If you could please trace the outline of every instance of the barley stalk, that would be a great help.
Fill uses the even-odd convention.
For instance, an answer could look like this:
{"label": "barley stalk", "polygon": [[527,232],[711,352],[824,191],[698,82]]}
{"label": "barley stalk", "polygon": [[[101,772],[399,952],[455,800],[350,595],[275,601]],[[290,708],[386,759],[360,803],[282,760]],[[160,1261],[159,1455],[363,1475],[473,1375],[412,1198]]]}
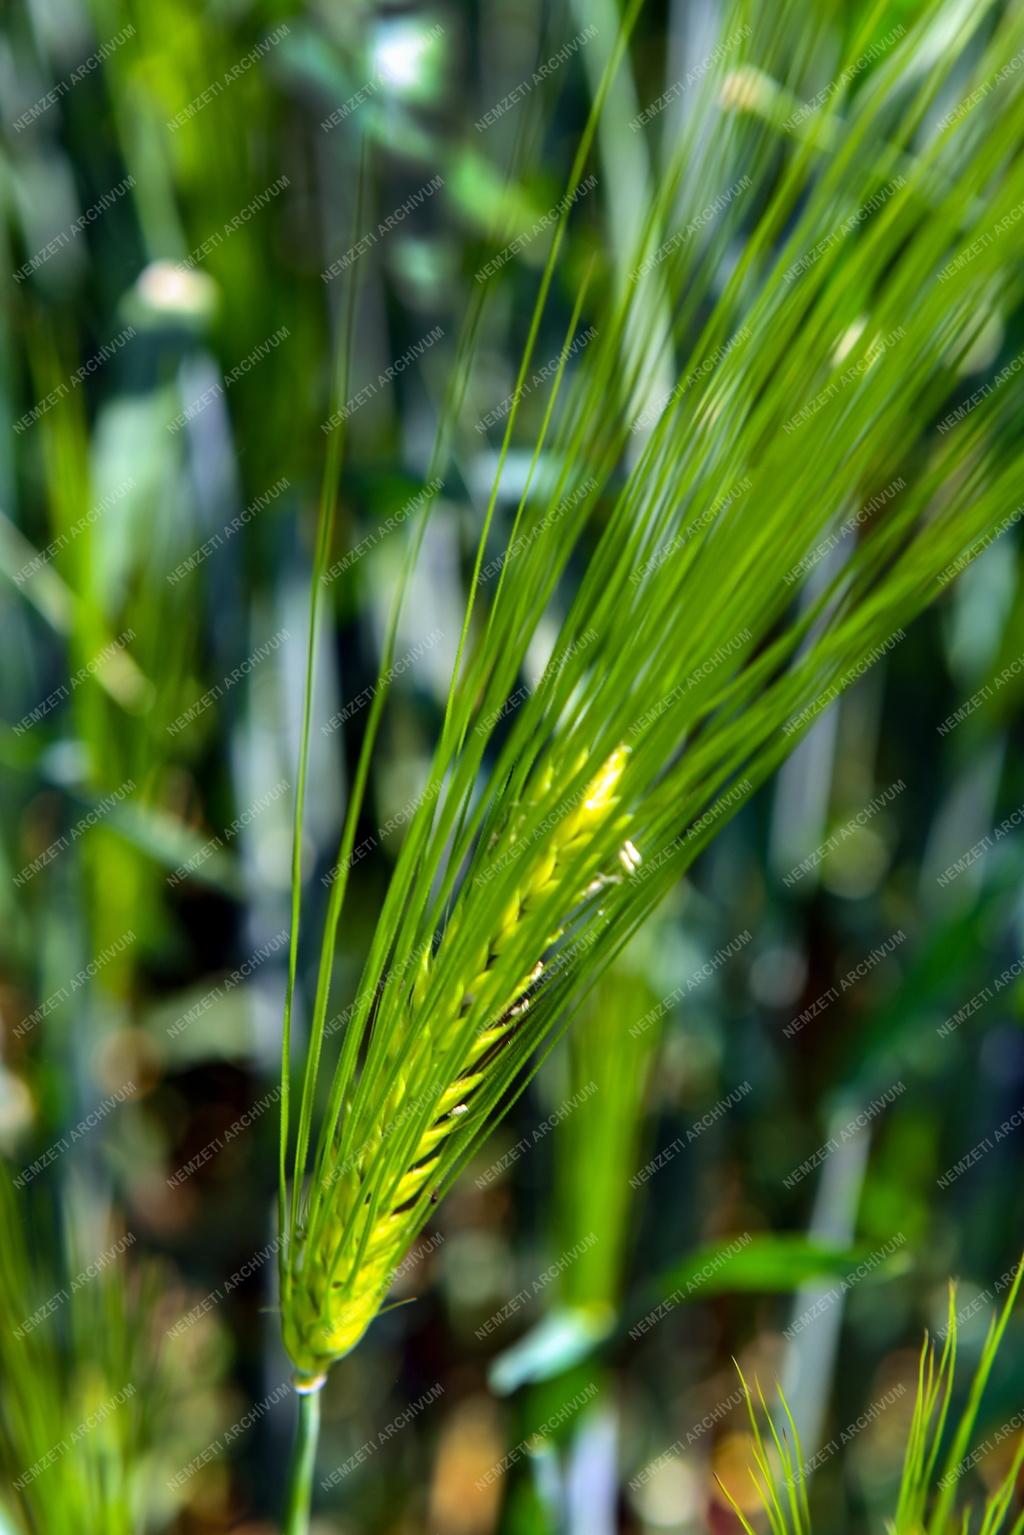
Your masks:
{"label": "barley stalk", "polygon": [[319,1392],[314,1390],[300,1395],[297,1433],[287,1491],[287,1500],[284,1517],[283,1535],[304,1535],[308,1529],[316,1451],[319,1432]]}
{"label": "barley stalk", "polygon": [[[325,923],[296,1116],[291,1118],[291,999],[296,981],[305,746],[296,801],[292,936],[283,1046],[280,1172],[282,1317],[300,1389],[311,1394],[366,1329],[437,1188],[446,1187],[559,1009],[566,1010],[712,838],[843,690],[899,643],[910,621],[1019,501],[1016,461],[989,451],[1019,407],[1013,386],[985,394],[958,427],[927,443],[925,431],[998,294],[1015,299],[1020,281],[1004,246],[932,283],[953,238],[995,222],[1020,200],[1019,161],[1007,154],[1004,176],[966,118],[930,136],[917,133],[956,54],[980,28],[989,0],[958,24],[944,5],[918,19],[848,108],[828,157],[803,138],[778,177],[776,145],[747,131],[757,108],[736,60],[707,78],[706,113],[692,112],[622,247],[630,282],[610,285],[593,340],[572,371],[564,367],[585,299],[580,290],[511,526],[501,580],[480,595],[518,415],[565,242],[567,215],[590,159],[603,109],[642,0],[629,0],[575,154],[543,269],[484,513],[428,789],[411,822],[388,885],[310,1163],[342,906],[405,601],[430,514],[429,500],[407,545],[348,802]],[[564,987],[546,953],[553,929],[566,928],[622,841],[614,808],[617,770],[551,828],[507,820],[508,797],[522,793],[542,742],[573,742],[524,796],[537,810],[585,742],[599,764],[616,741],[631,742],[628,793],[645,867],[608,895],[596,946]],[[810,557],[883,471],[900,467],[910,449],[922,456],[905,496],[868,525],[826,579],[809,581]],[[641,427],[624,408],[665,339],[657,333],[662,290],[678,315],[677,386]],[[453,364],[427,477],[443,479],[468,382],[483,299],[474,292]],[[786,40],[773,15],[742,60],[788,79]],[[901,177],[877,215],[834,241],[836,210],[865,208],[896,163]],[[985,45],[980,79],[1006,67],[1022,37],[1017,16]],[[473,881],[495,825],[516,861],[482,892]],[[553,620],[559,661],[532,692],[521,685]],[[322,577],[338,475],[327,472],[314,582]],[[936,60],[898,112],[920,55]],[[310,734],[312,662],[304,689],[303,742]],[[642,282],[658,288],[658,304],[639,304]]]}

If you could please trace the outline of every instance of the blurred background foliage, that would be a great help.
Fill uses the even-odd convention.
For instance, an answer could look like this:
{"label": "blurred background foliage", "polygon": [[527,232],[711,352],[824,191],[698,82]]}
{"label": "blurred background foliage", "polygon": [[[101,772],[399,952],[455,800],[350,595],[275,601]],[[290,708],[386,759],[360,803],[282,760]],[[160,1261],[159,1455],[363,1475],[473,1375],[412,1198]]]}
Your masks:
{"label": "blurred background foliage", "polygon": [[[164,1424],[145,1441],[154,1528],[271,1532],[291,1423],[286,1400],[258,1411],[288,1374],[272,1313],[277,1054],[287,946],[290,813],[308,616],[307,579],[346,275],[359,266],[352,390],[370,389],[349,436],[318,680],[317,722],[352,706],[338,728],[315,729],[303,860],[315,932],[361,729],[358,697],[369,686],[465,309],[480,296],[474,272],[556,202],[614,27],[614,7],[504,0],[420,6],[30,0],[6,11],[0,49],[4,196],[0,413],[9,450],[0,462],[2,1068],[0,1133],[29,1247],[47,1273],[25,1314],[82,1270],[56,1209],[86,1211],[91,1254],[109,1249],[108,1207],[132,1237],[129,1270],[156,1269],[138,1325],[159,1345]],[[1022,848],[1020,544],[1012,531],[987,550],[902,643],[821,719],[773,782],[739,813],[594,994],[395,1280],[397,1300],[325,1390],[321,1478],[349,1466],[318,1499],[322,1532],[731,1531],[713,1471],[741,1498],[749,1441],[732,1365],[784,1385],[811,1455],[899,1383],[906,1387],[816,1473],[827,1529],[876,1530],[897,1478],[922,1326],[942,1326],[946,1275],[959,1273],[969,1356],[1024,1231],[1020,1131],[998,1134],[1024,1102]],[[529,241],[489,284],[446,488],[427,535],[399,653],[460,604],[546,241]],[[721,21],[712,0],[669,0],[642,10],[616,138],[602,147],[602,192],[575,219],[542,344],[555,355],[590,250],[611,243],[644,160],[672,136],[675,106],[637,136],[628,119],[708,55]],[[443,707],[455,640],[447,634],[397,678],[375,767],[339,968],[351,987]],[[793,36],[809,99],[870,7],[813,0]],[[1021,1402],[1024,1355],[1011,1347],[998,1374],[989,1415],[1002,1424]],[[60,1307],[52,1327],[67,1370],[100,1368]],[[490,123],[483,116],[591,25],[600,29]],[[356,251],[355,202],[364,155],[370,229],[390,228]],[[970,1476],[991,1485],[1012,1454],[1013,1436],[981,1457]],[[513,508],[526,461],[514,443],[499,514]],[[522,402],[523,444],[545,409],[541,388]],[[906,0],[879,16],[879,36],[922,5]],[[951,878],[947,870],[984,838],[989,845]],[[645,1331],[636,1325],[668,1297],[668,1314]],[[977,1164],[946,1175],[988,1138]]]}

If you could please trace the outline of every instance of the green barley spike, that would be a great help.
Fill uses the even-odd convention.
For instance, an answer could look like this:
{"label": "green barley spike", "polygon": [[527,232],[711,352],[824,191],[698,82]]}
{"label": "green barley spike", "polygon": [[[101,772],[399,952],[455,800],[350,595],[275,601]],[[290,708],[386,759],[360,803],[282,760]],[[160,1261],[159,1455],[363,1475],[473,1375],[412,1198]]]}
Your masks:
{"label": "green barley spike", "polygon": [[[445,1142],[486,1077],[488,1060],[512,1033],[544,968],[541,962],[512,985],[495,1018],[471,1040],[450,1082],[438,1084],[431,1076],[433,1064],[452,1048],[477,993],[529,914],[546,901],[564,877],[566,863],[579,858],[583,848],[618,805],[616,792],[629,749],[619,746],[587,786],[579,802],[539,839],[537,851],[524,861],[524,875],[490,938],[484,937],[467,973],[453,982],[448,993],[425,1008],[439,953],[474,915],[468,894],[457,906],[436,953],[425,951],[412,991],[409,1025],[385,1062],[389,1068],[404,1060],[372,1131],[356,1157],[329,1172],[331,1214],[318,1222],[310,1240],[300,1231],[293,1250],[283,1306],[284,1342],[297,1368],[297,1389],[317,1390],[330,1364],[355,1347],[377,1313],[394,1271],[414,1236],[415,1204],[436,1171]],[[385,1136],[421,1110],[429,1096],[434,1100],[430,1123],[404,1166],[389,1175],[375,1203],[367,1185]],[[529,795],[531,805],[540,804],[554,779],[549,767]],[[626,868],[634,868],[640,857],[628,840],[618,856]],[[523,817],[505,832],[505,846],[515,845]],[[584,883],[599,872],[584,865]]]}

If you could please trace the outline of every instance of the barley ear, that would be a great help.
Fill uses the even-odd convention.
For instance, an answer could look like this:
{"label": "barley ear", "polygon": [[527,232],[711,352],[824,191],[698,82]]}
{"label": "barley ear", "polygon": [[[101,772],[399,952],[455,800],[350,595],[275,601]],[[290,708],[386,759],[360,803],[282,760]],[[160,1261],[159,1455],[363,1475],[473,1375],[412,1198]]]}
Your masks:
{"label": "barley ear", "polygon": [[[628,748],[618,747],[569,805],[543,823],[543,835],[523,836],[524,814],[512,816],[494,851],[496,863],[521,860],[522,873],[494,928],[469,950],[473,965],[437,986],[446,945],[467,934],[474,919],[472,884],[462,891],[436,950],[426,947],[412,986],[405,1026],[374,1055],[373,1042],[364,1071],[373,1067],[391,1084],[355,1153],[335,1163],[322,1179],[309,1228],[300,1230],[292,1249],[282,1308],[285,1344],[295,1364],[297,1390],[317,1390],[331,1363],[354,1348],[376,1315],[397,1268],[425,1217],[423,1206],[450,1136],[470,1110],[500,1051],[516,1029],[535,989],[544,985],[544,962],[538,951],[525,974],[508,955],[522,935],[523,925],[556,905],[568,915],[600,870],[587,848],[615,814]],[[466,1037],[475,1002],[486,985],[498,986],[499,1002]],[[538,774],[527,799],[536,807],[549,795],[555,773],[550,767]],[[393,1155],[401,1131],[427,1108],[425,1128]],[[628,841],[619,857],[629,869],[640,856]],[[629,818],[619,814],[615,824],[624,830]]]}

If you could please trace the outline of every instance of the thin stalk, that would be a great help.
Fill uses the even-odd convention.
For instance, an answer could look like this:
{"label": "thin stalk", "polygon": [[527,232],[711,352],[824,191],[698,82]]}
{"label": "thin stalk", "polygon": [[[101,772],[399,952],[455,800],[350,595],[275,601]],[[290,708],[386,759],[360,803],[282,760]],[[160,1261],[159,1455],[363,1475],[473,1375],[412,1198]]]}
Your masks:
{"label": "thin stalk", "polygon": [[320,1423],[320,1388],[312,1391],[298,1393],[298,1415],[294,1448],[289,1474],[282,1535],[308,1535],[314,1470]]}

